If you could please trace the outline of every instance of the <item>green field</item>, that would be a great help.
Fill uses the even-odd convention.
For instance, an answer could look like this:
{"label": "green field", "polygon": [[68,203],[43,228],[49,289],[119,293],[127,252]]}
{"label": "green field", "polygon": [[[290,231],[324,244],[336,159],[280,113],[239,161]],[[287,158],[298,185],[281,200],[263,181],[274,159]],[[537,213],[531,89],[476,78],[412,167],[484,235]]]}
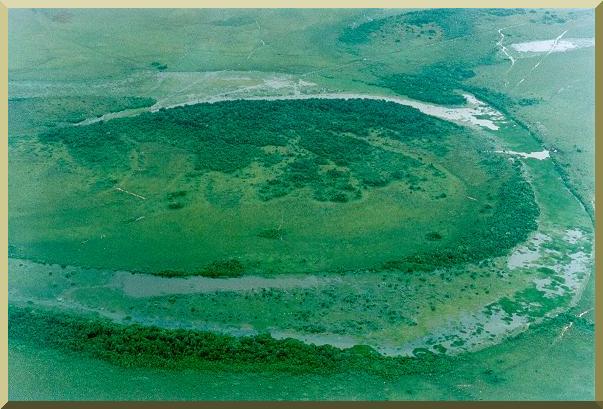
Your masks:
{"label": "green field", "polygon": [[591,10],[498,9],[350,10],[75,10],[11,10],[9,20],[9,399],[123,399],[454,400],[592,399],[594,394],[593,343],[594,79],[593,14]]}
{"label": "green field", "polygon": [[38,157],[47,167],[31,168],[31,143],[17,146],[23,154],[21,161],[12,161],[14,194],[10,224],[12,255],[52,263],[177,275],[237,276],[248,274],[310,273],[390,266],[407,271],[430,269],[504,254],[535,229],[536,206],[530,186],[521,180],[521,171],[499,155],[481,153],[494,147],[461,128],[391,103],[354,100],[348,102],[309,100],[305,101],[229,102],[178,108],[79,127],[60,128],[40,135],[36,144],[45,150]]}

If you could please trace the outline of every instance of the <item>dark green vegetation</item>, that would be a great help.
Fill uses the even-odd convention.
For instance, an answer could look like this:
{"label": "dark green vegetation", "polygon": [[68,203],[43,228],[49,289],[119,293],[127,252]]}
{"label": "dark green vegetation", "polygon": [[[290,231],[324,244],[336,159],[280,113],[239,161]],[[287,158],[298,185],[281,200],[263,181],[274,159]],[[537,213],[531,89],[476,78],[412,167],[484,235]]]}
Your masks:
{"label": "dark green vegetation", "polygon": [[[12,254],[47,262],[156,273],[166,276],[198,274],[213,277],[231,277],[249,273],[273,274],[284,272],[345,271],[359,268],[425,270],[504,254],[535,229],[538,212],[530,186],[522,179],[520,165],[488,152],[488,143],[462,127],[422,114],[415,109],[388,102],[365,100],[315,100],[293,101],[237,101],[187,106],[82,126],[57,128],[40,135],[41,155],[49,165],[46,190],[55,198],[24,196],[20,206],[30,202],[33,213],[17,211],[10,222]],[[31,221],[39,217],[40,207],[64,220],[65,231],[58,236],[52,231],[64,225],[54,224],[51,229],[31,230]],[[80,191],[65,185],[64,181],[84,175],[88,187]],[[17,180],[33,170],[15,164]],[[443,208],[459,212],[452,221]],[[15,155],[13,161],[33,155],[29,152]],[[87,202],[105,203],[99,207],[88,207]],[[437,235],[425,237],[425,229]],[[437,203],[438,212],[428,210]],[[16,194],[25,193],[21,184]],[[64,204],[58,210],[55,199]]]}
{"label": "dark green vegetation", "polygon": [[230,260],[222,260],[213,262],[198,271],[191,271],[189,272],[183,271],[164,270],[154,274],[165,277],[180,277],[198,275],[209,277],[240,277],[245,271],[243,266],[237,259],[232,259]]}
{"label": "dark green vegetation", "polygon": [[76,123],[92,118],[101,116],[107,113],[152,106],[156,102],[153,98],[143,97],[118,97],[81,96],[77,97],[44,97],[22,98],[9,98],[8,105],[8,112],[12,138],[22,137],[26,134],[31,134],[31,128],[41,131],[67,123]]}
{"label": "dark green vegetation", "polygon": [[[370,72],[373,78],[363,80],[390,89],[402,95],[443,103],[455,104],[463,102],[456,90],[468,91],[529,128],[531,132],[547,149],[554,150],[552,157],[567,182],[567,187],[577,195],[592,218],[594,182],[592,157],[582,152],[593,151],[593,115],[592,104],[567,104],[568,97],[576,101],[594,101],[592,81],[594,77],[592,51],[587,49],[574,53],[558,53],[547,58],[546,68],[540,69],[525,83],[515,86],[536,63],[509,49],[518,63],[512,68],[495,42],[501,39],[497,29],[503,29],[505,45],[540,39],[554,38],[567,29],[572,37],[594,37],[592,18],[585,10],[503,9],[458,10],[421,10],[383,18],[347,28],[339,40],[356,53],[364,55],[377,61],[362,71]],[[562,85],[575,80],[582,77],[580,91],[558,93]],[[429,22],[430,28],[440,34],[428,38],[420,32],[420,25],[410,25],[409,20],[418,24]],[[401,69],[399,65],[406,58],[413,62]],[[469,75],[458,76],[456,72],[459,66]],[[441,51],[436,57],[429,49],[433,47]],[[359,40],[345,42],[347,34]],[[555,115],[562,110],[572,112],[567,115]],[[571,142],[564,137],[572,133]],[[379,50],[373,57],[371,50]],[[411,30],[411,35],[406,35],[407,30]],[[533,117],[539,118],[536,124]]]}
{"label": "dark green vegetation", "polygon": [[182,329],[172,330],[134,325],[122,325],[97,317],[80,317],[56,312],[11,306],[9,311],[10,329],[9,337],[17,339],[35,339],[42,344],[55,348],[75,351],[122,366],[131,367],[143,367],[213,369],[228,367],[240,371],[283,371],[293,373],[310,373],[331,374],[339,372],[364,372],[386,377],[419,372],[446,371],[454,361],[450,358],[436,357],[431,354],[421,354],[421,364],[415,358],[385,358],[368,347],[359,345],[350,349],[342,350],[329,345],[321,346],[309,345],[294,339],[277,340],[267,335],[240,337]]}
{"label": "dark green vegetation", "polygon": [[439,9],[419,10],[375,20],[356,26],[346,28],[338,39],[342,42],[350,45],[366,43],[376,37],[388,38],[392,37],[403,40],[407,37],[425,37],[431,39],[438,37],[449,39],[465,36],[472,33],[477,22],[485,16],[495,16],[521,14],[527,13],[524,9],[454,9],[437,8]]}
{"label": "dark green vegetation", "polygon": [[[347,349],[341,349],[326,345],[322,346],[310,345],[290,338],[278,340],[266,334],[252,336],[236,337],[208,332],[182,329],[171,330],[137,325],[121,325],[102,318],[90,316],[76,316],[50,310],[9,306],[9,342],[34,340],[38,343],[56,349],[78,352],[90,357],[107,361],[118,366],[178,369],[185,369],[276,372],[292,374],[311,374],[332,375],[338,373],[366,373],[390,380],[401,376],[420,374],[428,375],[445,374],[457,367],[471,361],[470,355],[454,357],[443,354],[434,354],[426,350],[416,349],[414,357],[386,357],[366,346],[360,345]],[[593,324],[587,319],[568,313],[560,315],[545,325],[535,325],[533,331],[545,332],[569,323],[575,323],[577,327],[593,334]]]}
{"label": "dark green vegetation", "polygon": [[[496,210],[488,203],[479,212],[491,216],[488,229],[468,229],[466,233],[460,236],[458,244],[455,248],[445,248],[431,254],[416,254],[397,261],[390,261],[383,265],[387,268],[404,270],[410,272],[414,270],[429,270],[442,266],[466,262],[476,261],[494,256],[504,255],[511,248],[518,243],[526,240],[529,233],[537,228],[536,220],[539,214],[530,185],[520,176],[519,164],[516,164],[517,174],[501,185],[495,197],[488,198],[499,203]],[[439,241],[442,237],[438,232],[427,233],[427,239],[431,241]]]}
{"label": "dark green vegetation", "polygon": [[159,62],[155,61],[150,64],[151,66],[152,67],[160,71],[163,71],[167,69],[168,68],[166,64],[162,64]]}
{"label": "dark green vegetation", "polygon": [[419,73],[415,74],[394,74],[390,76],[384,77],[376,84],[390,89],[399,94],[407,96],[418,100],[427,101],[439,104],[454,105],[463,105],[465,101],[464,97],[457,92],[464,87],[462,81],[473,77],[475,73],[469,69],[453,64],[437,64],[423,67]]}
{"label": "dark green vegetation", "polygon": [[411,74],[396,74],[385,76],[375,73],[379,80],[373,84],[388,88],[399,94],[419,100],[448,105],[464,105],[466,101],[459,91],[464,90],[469,92],[501,111],[505,112],[514,107],[528,106],[537,104],[541,101],[536,98],[513,98],[503,93],[484,88],[466,84],[465,81],[475,77],[475,72],[464,65],[459,65],[455,63],[436,63],[438,64],[422,66],[418,72]]}
{"label": "dark green vegetation", "polygon": [[[414,109],[377,101],[355,100],[345,102],[328,100],[310,100],[306,101],[236,101],[183,107],[80,127],[59,128],[41,135],[40,142],[48,144],[63,142],[75,160],[81,161],[83,166],[94,169],[127,165],[130,153],[138,144],[150,142],[177,147],[193,154],[195,173],[201,174],[213,171],[228,173],[239,171],[257,162],[271,169],[275,175],[257,186],[261,199],[268,200],[283,196],[297,189],[310,188],[314,199],[321,201],[344,202],[360,198],[364,189],[371,187],[383,187],[395,180],[401,180],[410,185],[421,186],[416,174],[422,165],[420,159],[370,144],[366,139],[373,134],[401,142],[423,138],[436,139],[443,133],[460,132],[459,127],[424,115]],[[170,208],[175,209],[183,207],[177,199],[187,194],[183,191],[169,194]]]}
{"label": "dark green vegetation", "polygon": [[567,19],[560,16],[554,11],[547,10],[538,18],[534,18],[530,19],[530,22],[534,23],[539,22],[545,24],[561,24],[566,23]]}
{"label": "dark green vegetation", "polygon": [[[432,365],[429,372],[391,377],[367,374],[363,369],[331,374],[297,374],[286,370],[264,372],[261,367],[254,368],[253,377],[233,365],[214,364],[206,370],[157,369],[146,367],[125,367],[113,365],[66,348],[43,348],[33,340],[21,337],[30,331],[11,331],[9,355],[11,374],[9,378],[11,399],[85,399],[93,395],[103,399],[119,399],[230,400],[234,399],[255,400],[283,399],[288,400],[348,400],[353,399],[376,400],[432,399],[436,400],[551,399],[582,399],[585,395],[592,396],[593,375],[592,356],[593,331],[592,320],[575,318],[568,314],[541,325],[533,326],[532,330],[502,344],[482,351],[457,358],[452,366],[444,365],[446,372],[440,372],[437,365]],[[558,339],[559,332],[573,320],[574,325],[564,338]],[[32,383],[31,373],[36,373],[40,378],[49,381]],[[533,391],[534,379],[543,380],[543,387]],[[568,382],[580,382],[577,388],[567,389]]]}

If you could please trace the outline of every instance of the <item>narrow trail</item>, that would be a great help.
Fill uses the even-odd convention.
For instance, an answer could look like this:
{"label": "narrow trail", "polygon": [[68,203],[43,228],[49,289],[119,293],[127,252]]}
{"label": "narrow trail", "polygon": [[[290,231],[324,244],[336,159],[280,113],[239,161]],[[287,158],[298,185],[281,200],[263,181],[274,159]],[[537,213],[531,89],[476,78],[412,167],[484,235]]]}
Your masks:
{"label": "narrow trail", "polygon": [[510,62],[510,66],[504,74],[504,87],[508,87],[509,83],[507,77],[508,75],[514,67],[516,63],[516,59],[510,52],[508,48],[504,45],[505,37],[506,37],[503,31],[511,28],[521,26],[527,23],[522,23],[500,28],[497,31],[499,35],[499,39],[496,44],[500,49],[501,51]]}
{"label": "narrow trail", "polygon": [[508,52],[508,48],[503,45],[505,36],[502,31],[509,27],[504,27],[506,28],[502,28],[498,29],[498,34],[499,32],[500,38],[498,42],[497,41],[497,46],[499,46],[504,55],[510,60],[511,64],[509,70],[514,66],[516,61],[514,57]]}
{"label": "narrow trail", "polygon": [[[246,58],[246,60],[250,60],[253,55],[259,50],[267,45],[265,41],[264,40],[260,38],[259,40],[260,44],[254,47],[249,53]],[[257,27],[258,34],[261,35],[262,31],[262,29],[256,17],[255,22],[255,23]]]}
{"label": "narrow trail", "polygon": [[511,64],[507,71],[505,72],[504,77],[504,87],[508,87],[509,83],[509,82],[506,78],[509,72],[511,71],[515,64],[515,59],[508,51],[507,47],[504,46],[504,40],[505,36],[502,31],[506,28],[501,28],[497,30],[500,37],[498,43],[497,41],[497,45],[501,50],[506,57],[510,60]]}
{"label": "narrow trail", "polygon": [[568,31],[569,30],[566,30],[557,37],[555,39],[551,47],[543,57],[532,67],[531,71],[532,71],[539,67],[543,60],[547,57],[552,53],[559,43],[559,42],[564,36]]}
{"label": "narrow trail", "polygon": [[529,78],[529,77],[556,48],[559,42],[565,35],[568,31],[569,30],[565,30],[565,31],[555,38],[550,48],[529,71],[515,86],[514,88],[518,87],[520,85],[525,82],[525,80]]}
{"label": "narrow trail", "polygon": [[146,200],[146,197],[140,195],[129,191],[120,187],[116,187],[115,190],[125,193],[134,197],[138,198],[142,200]]}

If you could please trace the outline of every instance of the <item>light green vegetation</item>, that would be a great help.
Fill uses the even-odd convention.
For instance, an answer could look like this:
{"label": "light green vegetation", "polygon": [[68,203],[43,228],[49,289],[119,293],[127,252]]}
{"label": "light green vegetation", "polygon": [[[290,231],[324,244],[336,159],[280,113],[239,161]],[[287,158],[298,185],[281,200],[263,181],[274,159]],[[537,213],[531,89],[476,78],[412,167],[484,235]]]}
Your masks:
{"label": "light green vegetation", "polygon": [[[593,47],[558,53],[518,53],[509,44],[539,40],[593,37],[593,12],[588,10],[452,10],[35,10],[10,12],[9,205],[10,399],[593,399],[593,292],[592,265],[593,129]],[[467,92],[503,114],[497,130],[440,120],[399,104],[365,100],[220,101],[224,99],[336,94],[407,97],[444,106],[465,107]],[[536,152],[549,149],[550,160],[523,159],[496,151]],[[132,351],[165,358],[143,360]]]}

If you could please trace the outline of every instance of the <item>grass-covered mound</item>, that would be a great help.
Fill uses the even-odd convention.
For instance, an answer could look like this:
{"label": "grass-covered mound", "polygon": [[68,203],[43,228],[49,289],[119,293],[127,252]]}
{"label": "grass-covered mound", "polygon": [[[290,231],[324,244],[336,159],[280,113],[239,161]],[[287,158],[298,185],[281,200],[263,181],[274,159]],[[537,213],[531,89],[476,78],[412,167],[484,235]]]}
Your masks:
{"label": "grass-covered mound", "polygon": [[147,272],[171,276],[196,274],[214,277],[362,269],[427,269],[504,254],[535,228],[537,209],[530,186],[523,179],[519,165],[490,152],[494,149],[480,134],[393,103],[365,100],[305,100],[297,101],[238,101],[188,106],[83,126],[58,128],[40,135],[37,149],[12,147],[11,161],[10,255],[57,263]]}

